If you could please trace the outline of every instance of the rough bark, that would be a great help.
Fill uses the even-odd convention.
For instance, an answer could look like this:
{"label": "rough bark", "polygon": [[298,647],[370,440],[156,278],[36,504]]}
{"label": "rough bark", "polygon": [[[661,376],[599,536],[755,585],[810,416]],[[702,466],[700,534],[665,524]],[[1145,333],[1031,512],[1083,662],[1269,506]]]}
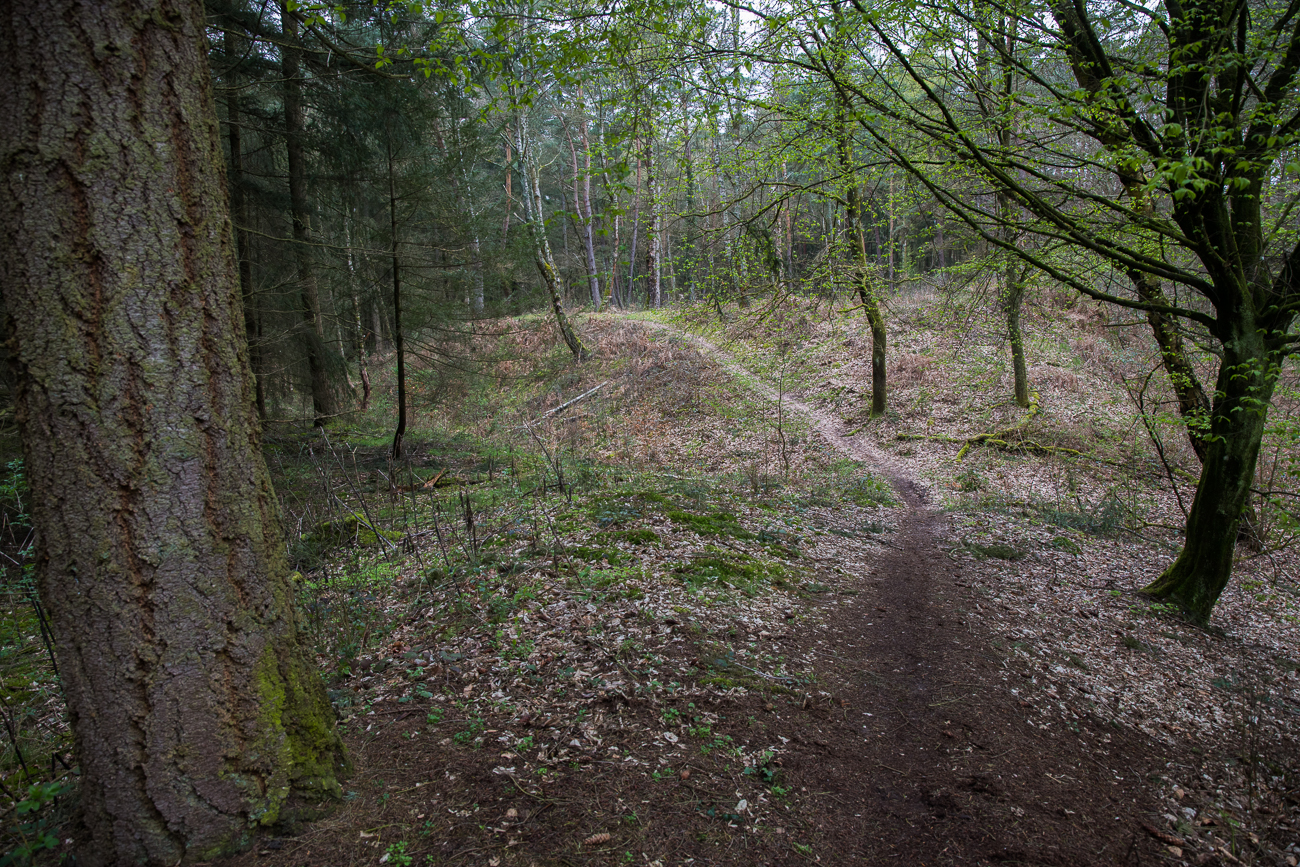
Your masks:
{"label": "rough bark", "polygon": [[247,843],[254,828],[282,819],[291,796],[337,796],[343,752],[322,682],[299,640],[278,506],[263,460],[248,362],[221,147],[203,41],[204,11],[196,0],[61,1],[38,9],[9,5],[0,24],[0,154],[7,206],[0,210],[0,272],[17,393],[16,410],[33,497],[38,588],[51,619],[80,771],[79,865],[164,864],[207,858]]}
{"label": "rough bark", "polygon": [[302,99],[301,50],[298,46],[297,19],[282,1],[280,11],[283,28],[282,67],[284,79],[284,106],[286,149],[295,262],[298,278],[303,326],[303,340],[314,410],[314,424],[321,426],[338,413],[338,403],[327,368],[324,326],[313,262],[310,210],[307,191],[304,144],[306,117]]}
{"label": "rough bark", "polygon": [[1240,523],[1250,496],[1268,408],[1278,375],[1277,364],[1254,328],[1239,328],[1224,344],[1225,355],[1216,381],[1216,397],[1211,411],[1209,436],[1204,439],[1205,452],[1201,475],[1186,526],[1186,543],[1177,560],[1144,591],[1176,604],[1196,622],[1205,623],[1230,577]]}

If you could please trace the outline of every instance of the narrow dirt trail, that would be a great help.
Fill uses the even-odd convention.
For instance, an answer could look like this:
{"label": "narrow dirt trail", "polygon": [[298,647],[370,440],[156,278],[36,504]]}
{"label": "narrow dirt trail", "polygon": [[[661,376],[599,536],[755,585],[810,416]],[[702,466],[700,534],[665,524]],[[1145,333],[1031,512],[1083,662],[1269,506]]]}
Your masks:
{"label": "narrow dirt trail", "polygon": [[1052,693],[1012,694],[1012,684],[1027,684],[1030,673],[1011,668],[979,621],[977,592],[942,547],[948,519],[888,455],[848,433],[838,419],[787,393],[783,395],[745,369],[734,356],[708,341],[655,323],[642,323],[686,339],[761,394],[806,417],[832,447],[889,478],[904,504],[896,513],[897,533],[868,574],[854,575],[860,592],[829,613],[825,644],[816,647],[818,683],[834,700],[774,713],[773,730],[792,741],[783,762],[791,781],[823,801],[817,852],[834,853],[830,863],[982,864],[995,863],[1071,865],[1154,863],[1169,854],[1141,829],[1156,807],[1143,777],[1161,764],[1157,744],[1098,719],[1083,719],[1074,730],[1039,730],[1025,718],[1029,702],[1060,700]]}

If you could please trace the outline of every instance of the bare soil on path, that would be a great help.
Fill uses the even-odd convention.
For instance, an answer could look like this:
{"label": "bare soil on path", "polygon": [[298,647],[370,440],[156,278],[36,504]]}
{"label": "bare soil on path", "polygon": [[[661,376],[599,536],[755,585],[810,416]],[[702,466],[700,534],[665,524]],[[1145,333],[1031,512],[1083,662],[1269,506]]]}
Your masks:
{"label": "bare soil on path", "polygon": [[[903,475],[887,456],[849,433],[838,420],[787,393],[779,397],[790,410],[804,414],[834,448],[886,475],[903,501],[891,546],[869,575],[859,575],[860,592],[830,615],[817,678],[832,700],[786,716],[786,733],[797,747],[783,762],[800,786],[823,796],[820,848],[846,863],[970,864],[987,863],[1070,865],[1158,863],[1170,853],[1144,829],[1158,810],[1144,778],[1164,765],[1163,746],[1138,733],[1089,718],[1067,735],[1042,732],[1026,719],[1029,703],[1009,692],[1004,663],[972,614],[972,598],[960,568],[945,552],[946,517],[928,504],[927,491]],[[777,391],[753,377],[730,354],[702,338],[688,338],[730,371],[776,401]]]}

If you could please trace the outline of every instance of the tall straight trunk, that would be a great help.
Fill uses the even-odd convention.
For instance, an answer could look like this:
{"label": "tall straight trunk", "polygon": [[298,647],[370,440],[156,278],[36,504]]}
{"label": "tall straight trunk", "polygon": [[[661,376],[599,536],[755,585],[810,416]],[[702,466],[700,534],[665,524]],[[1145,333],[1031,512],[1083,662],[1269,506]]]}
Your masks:
{"label": "tall straight trunk", "polygon": [[[264,384],[264,376],[258,332],[258,322],[253,288],[251,243],[246,230],[249,224],[249,211],[244,183],[242,136],[242,110],[239,92],[240,76],[232,70],[230,91],[227,98],[231,207],[238,262],[239,279],[244,311],[245,334],[249,347],[249,358],[255,384],[255,404],[259,417],[264,421],[267,417]],[[244,41],[232,31],[227,31],[224,38],[226,57],[237,57],[244,49]]]}
{"label": "tall straight trunk", "polygon": [[619,288],[618,257],[620,246],[621,221],[616,197],[611,185],[606,145],[604,112],[602,108],[599,120],[599,139],[602,183],[609,206],[609,212],[606,217],[607,225],[612,224],[612,233],[613,242],[608,254],[609,302],[620,307],[624,307]]}
{"label": "tall straight trunk", "polygon": [[572,160],[575,206],[580,222],[579,227],[584,254],[591,302],[594,310],[600,311],[602,298],[594,242],[594,221],[591,200],[591,153],[582,91],[580,87],[577,92],[577,113],[580,130],[580,139],[584,150],[585,170],[580,171],[576,147],[571,135],[569,141]]}
{"label": "tall straight trunk", "polygon": [[[1004,316],[1004,321],[1012,357],[1014,398],[1018,406],[1026,409],[1031,404],[1021,322],[1021,311],[1025,292],[1026,268],[1010,256],[1004,265],[1000,290],[1000,298]],[[1002,224],[1003,239],[1006,243],[1014,245],[1016,241],[1014,229],[1011,225],[1013,203],[1000,191],[996,196],[998,217]]]}
{"label": "tall straight trunk", "polygon": [[513,203],[512,178],[512,157],[511,130],[509,125],[507,125],[504,138],[504,162],[505,170],[504,187],[505,201],[501,241],[502,247],[506,246],[508,241]]}
{"label": "tall straight trunk", "polygon": [[402,316],[402,294],[401,289],[398,228],[394,170],[390,129],[387,144],[387,168],[389,191],[391,246],[392,291],[394,318],[394,339],[397,369],[397,403],[398,417],[391,450],[393,461],[402,458],[402,446],[407,427],[406,392],[406,378]]}
{"label": "tall straight trunk", "polygon": [[77,863],[83,865],[168,865],[211,858],[249,844],[253,830],[289,817],[291,799],[337,796],[345,756],[314,658],[300,642],[278,505],[262,455],[248,356],[221,145],[204,42],[204,9],[197,0],[52,1],[39,9],[11,4],[0,15],[0,161],[7,169],[0,183],[0,274],[18,421],[36,526],[36,584],[50,618],[79,770]]}
{"label": "tall straight trunk", "polygon": [[837,154],[840,169],[845,185],[845,233],[856,263],[858,292],[861,305],[868,319],[872,335],[872,392],[871,417],[884,415],[887,405],[887,368],[886,364],[887,336],[884,320],[880,307],[877,281],[872,279],[875,273],[868,261],[855,168],[852,163],[852,150],[849,132],[849,106],[847,93],[841,88],[836,87]]}
{"label": "tall straight trunk", "polygon": [[634,150],[636,154],[636,184],[634,198],[629,255],[629,274],[627,284],[625,288],[626,293],[625,297],[630,301],[634,297],[638,239],[640,220],[642,170],[641,152],[634,144]]}
{"label": "tall straight trunk", "polygon": [[562,280],[554,261],[546,234],[542,195],[534,150],[535,144],[530,140],[526,117],[521,114],[517,120],[516,129],[516,143],[520,158],[524,189],[525,217],[533,246],[535,263],[548,289],[557,325],[566,344],[577,362],[585,361],[590,355],[573,328],[564,310]]}
{"label": "tall straight trunk", "polygon": [[338,413],[338,405],[326,363],[326,344],[317,283],[312,260],[313,243],[306,180],[306,165],[303,141],[305,133],[305,112],[302,100],[301,51],[298,45],[297,18],[282,1],[280,9],[285,44],[282,49],[282,71],[284,79],[284,114],[294,252],[303,321],[304,351],[308,367],[315,425],[321,426]]}
{"label": "tall straight trunk", "polygon": [[[979,93],[982,112],[991,125],[999,147],[1008,154],[1015,150],[1017,133],[1013,108],[1017,82],[1014,66],[1005,59],[1015,57],[1018,46],[1015,21],[999,10],[989,33],[980,32],[977,51]],[[1016,224],[1016,204],[1007,191],[999,190],[995,195],[995,217],[1007,260],[1003,265],[999,297],[1012,358],[1014,399],[1020,407],[1029,408],[1030,398],[1021,321],[1021,313],[1028,270],[1007,251],[1015,249],[1020,240]]]}
{"label": "tall straight trunk", "polygon": [[362,385],[362,394],[360,409],[364,413],[368,408],[371,392],[368,370],[369,341],[363,325],[363,306],[358,293],[353,231],[352,226],[355,216],[355,207],[345,200],[342,208],[346,254],[347,285],[350,310],[350,328],[352,332],[352,350],[356,353],[359,375]]}
{"label": "tall straight trunk", "polygon": [[683,110],[684,140],[683,171],[685,183],[686,226],[681,247],[683,260],[683,273],[681,277],[681,290],[692,304],[696,301],[695,274],[697,254],[698,234],[697,218],[695,214],[696,206],[696,194],[690,134],[686,121],[686,112]]}
{"label": "tall straight trunk", "polygon": [[[568,242],[568,220],[560,220],[562,239],[562,255],[567,265],[571,260]],[[561,206],[561,212],[568,213],[569,211],[567,200],[567,196],[562,186],[560,187]]]}
{"label": "tall straight trunk", "polygon": [[648,131],[645,146],[645,158],[647,169],[647,196],[650,215],[648,234],[647,267],[647,306],[652,309],[661,307],[663,302],[662,292],[661,245],[661,216],[658,198],[657,176],[654,163],[653,142],[653,131]]}

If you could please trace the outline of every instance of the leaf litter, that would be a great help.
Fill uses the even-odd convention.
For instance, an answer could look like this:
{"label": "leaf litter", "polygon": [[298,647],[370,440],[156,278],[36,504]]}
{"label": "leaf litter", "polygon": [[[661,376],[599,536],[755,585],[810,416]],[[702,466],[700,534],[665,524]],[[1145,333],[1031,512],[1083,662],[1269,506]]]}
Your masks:
{"label": "leaf litter", "polygon": [[[382,649],[361,654],[333,690],[358,767],[344,807],[294,836],[293,863],[362,863],[399,839],[442,863],[494,854],[506,863],[541,863],[600,844],[648,863],[801,858],[827,834],[817,823],[827,804],[783,768],[791,745],[774,721],[781,709],[833,704],[817,675],[828,654],[827,624],[836,610],[872,587],[872,570],[896,532],[899,510],[877,489],[865,506],[846,500],[843,459],[815,421],[744,395],[743,378],[689,343],[630,323],[591,319],[604,367],[523,408],[536,417],[612,371],[617,374],[576,420],[551,418],[540,432],[557,454],[591,448],[608,464],[627,468],[608,490],[534,495],[526,510],[502,509],[500,543],[472,569],[442,571],[426,566],[445,554],[424,534],[422,569],[408,559],[400,574],[408,596],[391,602],[395,626]],[[1051,523],[1035,503],[1058,501],[1066,474],[1074,502],[1100,502],[1112,480],[1052,461],[1010,457],[979,464],[1008,494],[992,505],[981,490],[963,491],[948,450],[894,439],[913,413],[857,438],[880,461],[877,471],[920,479],[950,512],[938,536],[951,562],[961,564],[968,615],[1001,659],[1001,685],[1032,727],[1063,734],[1085,719],[1143,733],[1167,748],[1169,761],[1149,774],[1165,809],[1149,818],[1159,834],[1173,834],[1186,863],[1264,857],[1286,864],[1295,829],[1294,751],[1299,693],[1294,584],[1270,576],[1265,560],[1246,561],[1216,611],[1215,632],[1196,631],[1132,593],[1172,555],[1168,537],[1101,536]],[[346,861],[313,860],[339,856],[343,828],[378,828],[348,837]],[[1167,514],[1173,497],[1155,495],[1148,514]],[[265,850],[257,863],[278,863],[280,850]],[[913,388],[928,382],[924,362]],[[837,409],[812,396],[814,410]]]}

